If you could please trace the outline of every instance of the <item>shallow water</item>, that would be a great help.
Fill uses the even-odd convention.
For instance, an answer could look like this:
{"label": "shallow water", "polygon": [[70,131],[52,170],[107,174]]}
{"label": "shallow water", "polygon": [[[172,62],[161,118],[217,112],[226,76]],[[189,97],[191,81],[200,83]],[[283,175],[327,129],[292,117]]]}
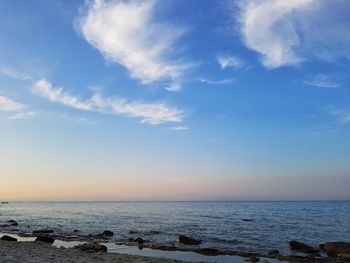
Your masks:
{"label": "shallow water", "polygon": [[213,247],[237,250],[259,252],[266,252],[272,249],[277,249],[286,254],[290,253],[287,241],[294,239],[316,246],[321,243],[332,241],[349,241],[350,233],[350,202],[11,202],[7,204],[0,204],[0,223],[10,219],[16,220],[19,224],[18,231],[31,233],[34,229],[51,228],[58,234],[72,234],[73,230],[78,229],[80,234],[97,234],[106,229],[112,230],[115,234],[113,241],[139,236],[157,243],[176,243],[179,234],[184,234],[204,240],[200,247]]}

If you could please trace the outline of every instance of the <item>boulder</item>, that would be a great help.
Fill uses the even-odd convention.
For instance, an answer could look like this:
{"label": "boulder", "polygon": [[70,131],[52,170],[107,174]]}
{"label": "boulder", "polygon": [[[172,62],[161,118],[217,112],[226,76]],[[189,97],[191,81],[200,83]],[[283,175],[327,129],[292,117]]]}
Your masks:
{"label": "boulder", "polygon": [[109,230],[105,230],[102,234],[102,235],[107,237],[111,237],[115,234],[113,232]]}
{"label": "boulder", "polygon": [[342,242],[330,242],[323,245],[320,245],[320,248],[326,252],[329,256],[337,257],[350,258],[350,243]]}
{"label": "boulder", "polygon": [[92,243],[86,243],[75,246],[74,248],[79,249],[83,251],[90,252],[107,252],[107,247],[96,242]]}
{"label": "boulder", "polygon": [[139,243],[137,244],[142,244],[146,242],[150,242],[147,240],[145,240],[140,237],[137,238],[132,241],[135,242]]}
{"label": "boulder", "polygon": [[297,241],[293,240],[289,242],[289,245],[291,249],[297,251],[301,252],[314,254],[319,252],[320,251],[316,249],[311,246],[308,245],[304,243]]}
{"label": "boulder", "polygon": [[47,234],[54,233],[54,230],[46,229],[43,229],[39,230],[35,230],[34,229],[33,234]]}
{"label": "boulder", "polygon": [[280,252],[277,250],[270,250],[268,253],[269,256],[275,256],[279,255]]}
{"label": "boulder", "polygon": [[17,239],[16,238],[6,235],[5,235],[0,238],[0,239],[6,241],[15,241],[16,243]]}
{"label": "boulder", "polygon": [[55,240],[54,239],[54,238],[47,236],[38,236],[35,241],[38,241],[48,243],[53,244]]}
{"label": "boulder", "polygon": [[194,245],[199,245],[202,241],[191,238],[184,235],[180,235],[179,238],[179,242],[183,244]]}
{"label": "boulder", "polygon": [[218,249],[212,248],[202,248],[195,250],[195,252],[203,255],[210,256],[216,256],[220,254],[220,251]]}

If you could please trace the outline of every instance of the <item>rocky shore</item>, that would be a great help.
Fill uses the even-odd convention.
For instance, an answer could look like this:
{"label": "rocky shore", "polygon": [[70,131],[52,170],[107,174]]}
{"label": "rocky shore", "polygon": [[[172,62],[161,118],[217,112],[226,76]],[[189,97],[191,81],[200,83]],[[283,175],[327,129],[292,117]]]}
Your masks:
{"label": "rocky shore", "polygon": [[[6,232],[5,229],[15,231],[9,231],[20,236],[32,237],[36,242],[17,242],[17,239],[7,235],[0,235],[0,262],[81,262],[115,262],[181,262],[156,258],[147,258],[136,256],[128,256],[112,253],[107,253],[107,247],[103,243],[113,244],[111,238],[115,235],[112,231],[106,230],[98,234],[92,235],[79,235],[79,230],[73,231],[72,235],[56,235],[54,229],[38,229],[34,230],[29,234],[19,233],[13,227],[19,226],[15,220],[11,219],[0,225],[0,231]],[[120,240],[114,244],[119,245],[138,247],[141,251],[144,248],[161,251],[171,251],[194,252],[201,255],[210,256],[238,256],[250,262],[268,262],[268,259],[278,260],[286,262],[325,263],[343,263],[350,262],[350,243],[340,242],[332,242],[318,245],[320,247],[313,247],[307,244],[294,240],[289,241],[290,250],[296,252],[297,255],[286,255],[282,254],[277,250],[272,250],[265,253],[256,253],[240,251],[226,250],[199,246],[203,241],[184,235],[179,235],[178,239],[175,243],[160,244],[146,240],[141,237],[134,238],[132,237],[126,240]],[[51,246],[55,240],[85,242],[72,248],[58,248]],[[264,261],[259,260],[264,257]],[[76,259],[72,261],[72,257]]]}

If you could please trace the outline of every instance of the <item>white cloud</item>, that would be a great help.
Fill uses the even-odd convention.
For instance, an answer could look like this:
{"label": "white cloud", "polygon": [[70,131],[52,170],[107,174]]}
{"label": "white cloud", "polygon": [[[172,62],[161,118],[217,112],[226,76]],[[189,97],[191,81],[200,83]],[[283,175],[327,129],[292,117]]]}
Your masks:
{"label": "white cloud", "polygon": [[174,127],[170,127],[169,129],[177,131],[182,131],[190,129],[189,128],[185,126],[178,126]]}
{"label": "white cloud", "polygon": [[13,79],[22,80],[24,80],[27,81],[32,79],[27,75],[14,68],[10,67],[0,67],[0,74],[4,75]]}
{"label": "white cloud", "polygon": [[321,88],[336,88],[340,86],[339,84],[333,81],[329,75],[323,74],[318,74],[314,76],[309,78],[309,79],[304,81],[305,84]]}
{"label": "white cloud", "polygon": [[309,0],[290,0],[286,1],[274,0],[249,0],[240,2],[240,27],[244,42],[247,47],[261,54],[262,58],[262,63],[268,68],[275,68],[286,65],[295,65],[307,60],[315,58],[331,61],[338,58],[350,58],[350,37],[348,30],[350,23],[347,18],[350,10],[350,6],[346,0],[325,1]]}
{"label": "white cloud", "polygon": [[331,107],[327,109],[329,115],[330,114],[332,116],[336,117],[336,118],[339,123],[346,124],[350,124],[350,111],[345,109],[342,109]]}
{"label": "white cloud", "polygon": [[167,106],[163,103],[147,103],[140,101],[127,101],[126,99],[115,97],[103,97],[100,93],[95,92],[92,97],[86,100],[83,100],[66,92],[60,87],[54,87],[51,83],[46,80],[40,80],[33,85],[33,92],[53,102],[61,103],[61,104],[69,106],[73,108],[87,111],[91,111],[103,113],[120,115],[141,118],[141,123],[158,124],[168,122],[181,122],[185,114],[181,110]]}
{"label": "white cloud", "polygon": [[216,80],[212,80],[201,78],[203,79],[199,79],[199,81],[210,85],[222,85],[229,84],[234,82],[234,79],[228,79]]}
{"label": "white cloud", "polygon": [[21,103],[16,102],[9,98],[0,95],[0,111],[9,111],[7,112],[17,111],[21,110],[27,107],[27,106]]}
{"label": "white cloud", "polygon": [[236,57],[232,56],[227,56],[227,55],[225,56],[219,56],[217,59],[217,60],[220,65],[221,69],[232,68],[236,70],[241,68],[244,66],[244,62],[240,59]]}
{"label": "white cloud", "polygon": [[165,89],[172,92],[179,92],[182,88],[181,84],[179,83],[173,82],[175,83],[172,83],[167,87]]}
{"label": "white cloud", "polygon": [[31,112],[32,111],[28,112],[21,112],[16,114],[9,117],[7,118],[12,120],[25,119],[31,119],[37,115],[35,112]]}
{"label": "white cloud", "polygon": [[107,60],[118,63],[126,67],[129,71],[131,76],[139,80],[144,84],[160,80],[173,81],[178,86],[185,69],[190,66],[175,59],[173,55],[178,55],[178,50],[176,46],[176,42],[184,32],[185,28],[179,28],[163,23],[156,22],[154,18],[155,7],[157,2],[156,0],[114,1],[95,0],[89,6],[86,16],[80,18],[78,25],[79,29],[87,41],[93,46],[100,51]]}

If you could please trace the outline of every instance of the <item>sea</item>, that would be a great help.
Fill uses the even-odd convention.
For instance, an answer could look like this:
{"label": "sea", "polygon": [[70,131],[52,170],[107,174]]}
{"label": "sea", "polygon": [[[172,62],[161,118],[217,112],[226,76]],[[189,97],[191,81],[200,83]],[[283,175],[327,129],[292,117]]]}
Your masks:
{"label": "sea", "polygon": [[[322,243],[334,241],[350,241],[350,202],[333,201],[329,202],[287,202],[10,202],[6,204],[0,204],[0,225],[11,218],[19,223],[19,227],[0,229],[0,231],[15,231],[21,233],[30,233],[34,230],[43,229],[53,229],[56,234],[69,235],[75,234],[84,235],[94,235],[109,229],[115,233],[110,241],[121,241],[139,237],[152,242],[164,244],[174,244],[181,246],[178,242],[179,235],[186,235],[203,241],[200,247],[207,247],[240,251],[265,253],[271,250],[276,249],[285,254],[291,254],[288,243],[291,239],[301,241],[316,247]],[[74,229],[80,231],[74,233]]]}

